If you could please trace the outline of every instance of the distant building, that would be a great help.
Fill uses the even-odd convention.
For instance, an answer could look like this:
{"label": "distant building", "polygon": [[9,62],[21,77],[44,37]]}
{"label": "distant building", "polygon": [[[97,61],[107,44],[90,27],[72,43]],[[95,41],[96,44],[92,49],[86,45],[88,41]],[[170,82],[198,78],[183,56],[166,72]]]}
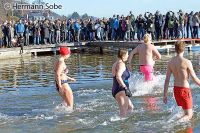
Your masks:
{"label": "distant building", "polygon": [[61,18],[61,16],[53,12],[48,13],[50,12],[33,11],[31,12],[29,12],[26,17],[27,18],[30,20],[46,20],[44,19],[55,20]]}

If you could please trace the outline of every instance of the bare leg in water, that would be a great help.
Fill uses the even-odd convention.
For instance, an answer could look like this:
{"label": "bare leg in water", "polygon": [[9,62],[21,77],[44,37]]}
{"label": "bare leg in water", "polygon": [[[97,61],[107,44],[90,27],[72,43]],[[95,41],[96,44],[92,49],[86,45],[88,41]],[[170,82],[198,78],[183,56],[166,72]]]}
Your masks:
{"label": "bare leg in water", "polygon": [[180,118],[179,121],[188,121],[192,118],[193,114],[193,110],[191,109],[189,109],[185,110],[184,108],[184,113],[185,115]]}
{"label": "bare leg in water", "polygon": [[129,98],[126,96],[124,91],[120,91],[122,92],[117,93],[115,97],[117,101],[119,107],[120,113],[120,117],[125,117],[128,111],[132,111],[133,107],[133,106]]}
{"label": "bare leg in water", "polygon": [[59,93],[63,99],[63,100],[67,106],[71,108],[72,110],[73,108],[73,102],[74,104],[73,97],[73,93],[70,87],[67,83],[66,83],[62,85],[62,88],[59,92]]}

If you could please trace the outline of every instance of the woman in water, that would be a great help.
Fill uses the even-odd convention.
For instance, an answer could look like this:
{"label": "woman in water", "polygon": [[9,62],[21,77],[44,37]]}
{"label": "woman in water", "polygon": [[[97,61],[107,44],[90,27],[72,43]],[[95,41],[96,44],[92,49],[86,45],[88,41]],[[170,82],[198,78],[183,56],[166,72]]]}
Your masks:
{"label": "woman in water", "polygon": [[128,57],[128,53],[127,49],[120,49],[118,52],[118,57],[117,61],[113,64],[112,71],[113,81],[112,94],[113,96],[116,100],[118,104],[120,112],[120,117],[125,117],[128,111],[132,111],[133,109],[133,105],[129,97],[131,97],[131,93],[129,89],[129,86],[128,79],[130,76],[130,74],[128,68],[126,66],[125,62],[127,61]]}
{"label": "woman in water", "polygon": [[60,55],[56,62],[55,63],[54,67],[55,71],[55,75],[56,85],[57,90],[62,98],[64,102],[64,104],[72,109],[73,109],[73,93],[68,83],[69,80],[73,81],[77,81],[75,79],[70,77],[66,75],[68,73],[68,69],[64,61],[70,57],[71,52],[69,48],[67,47],[60,47]]}

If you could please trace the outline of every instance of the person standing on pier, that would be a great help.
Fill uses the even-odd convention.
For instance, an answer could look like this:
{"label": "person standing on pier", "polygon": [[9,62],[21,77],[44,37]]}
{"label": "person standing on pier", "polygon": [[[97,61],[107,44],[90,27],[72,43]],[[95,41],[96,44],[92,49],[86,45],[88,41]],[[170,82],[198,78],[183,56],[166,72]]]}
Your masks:
{"label": "person standing on pier", "polygon": [[118,57],[117,61],[113,64],[112,71],[113,81],[112,94],[113,96],[116,100],[118,104],[120,112],[120,117],[125,117],[127,113],[128,112],[133,110],[133,105],[129,97],[133,96],[132,95],[130,90],[129,89],[129,85],[128,80],[130,76],[130,74],[128,68],[126,66],[125,62],[127,61],[128,57],[128,50],[126,49],[120,49],[118,52]]}
{"label": "person standing on pier", "polygon": [[19,22],[16,26],[15,28],[17,36],[20,37],[20,36],[23,37],[24,35],[25,27],[23,23],[22,24],[22,20],[19,20]]}
{"label": "person standing on pier", "polygon": [[0,25],[0,48],[4,47],[3,46],[3,37],[4,37],[2,29],[2,25]]}
{"label": "person standing on pier", "polygon": [[71,52],[69,48],[65,47],[60,47],[60,56],[57,61],[56,61],[54,65],[55,77],[57,91],[58,91],[64,102],[64,105],[71,108],[72,110],[73,108],[73,103],[74,105],[73,97],[73,93],[68,83],[69,81],[70,80],[75,82],[77,80],[66,75],[68,73],[68,69],[64,61],[70,57]]}
{"label": "person standing on pier", "polygon": [[155,46],[150,43],[152,43],[151,36],[150,34],[145,34],[144,37],[144,42],[143,44],[139,44],[136,48],[132,50],[130,54],[128,59],[129,69],[130,70],[132,69],[131,60],[132,62],[133,55],[138,54],[139,54],[139,58],[140,70],[144,75],[145,79],[145,81],[149,81],[153,80],[153,67],[155,63],[155,59],[161,59],[161,55],[158,51]]}

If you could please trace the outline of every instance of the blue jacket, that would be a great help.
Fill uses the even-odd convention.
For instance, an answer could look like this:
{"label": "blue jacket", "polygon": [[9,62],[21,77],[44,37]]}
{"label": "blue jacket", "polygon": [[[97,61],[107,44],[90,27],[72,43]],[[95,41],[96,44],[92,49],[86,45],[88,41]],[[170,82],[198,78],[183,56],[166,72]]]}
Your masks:
{"label": "blue jacket", "polygon": [[74,23],[74,28],[76,31],[80,30],[80,24],[77,22]]}
{"label": "blue jacket", "polygon": [[114,24],[114,29],[118,29],[119,27],[119,20],[117,19],[115,19]]}
{"label": "blue jacket", "polygon": [[24,24],[19,24],[21,23],[17,24],[16,29],[16,33],[24,33],[25,29]]}

